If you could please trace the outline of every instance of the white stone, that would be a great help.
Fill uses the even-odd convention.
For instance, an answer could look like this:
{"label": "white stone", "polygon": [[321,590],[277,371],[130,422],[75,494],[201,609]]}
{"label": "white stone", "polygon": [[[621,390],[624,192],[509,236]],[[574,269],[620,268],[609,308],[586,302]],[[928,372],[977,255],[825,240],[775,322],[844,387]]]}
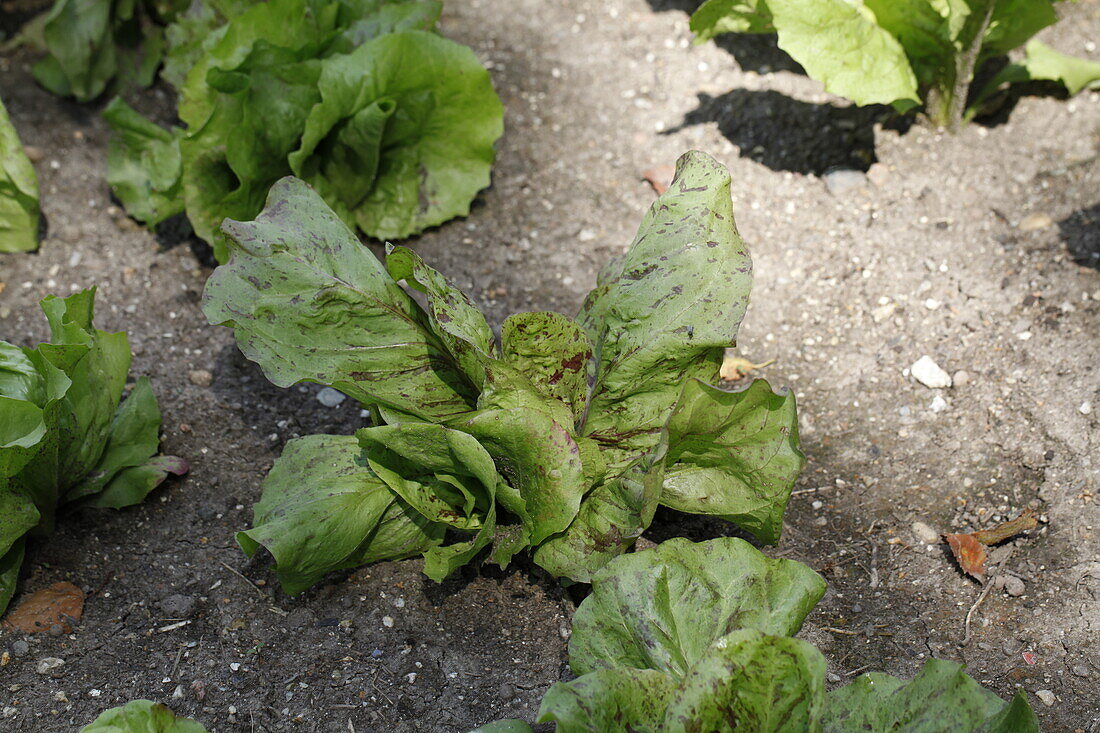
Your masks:
{"label": "white stone", "polygon": [[1048,707],[1053,706],[1056,700],[1056,696],[1052,691],[1043,689],[1045,690],[1039,690],[1035,692],[1036,697],[1045,705]]}
{"label": "white stone", "polygon": [[915,535],[925,544],[934,544],[938,543],[940,536],[938,532],[929,525],[923,522],[918,521],[913,523],[911,528]]}
{"label": "white stone", "polygon": [[317,399],[324,406],[332,408],[339,406],[346,399],[346,395],[330,387],[326,387],[317,392]]}
{"label": "white stone", "polygon": [[947,401],[941,395],[936,395],[933,399],[929,407],[930,410],[935,413],[940,413],[947,409],[948,405]]}
{"label": "white stone", "polygon": [[39,674],[48,674],[53,670],[61,666],[65,663],[63,659],[52,657],[46,657],[40,660],[39,660],[36,666],[36,672]]}
{"label": "white stone", "polygon": [[1092,410],[1092,406],[1090,401],[1085,401],[1079,406],[1078,410],[1082,415],[1086,415],[1090,414]]}
{"label": "white stone", "polygon": [[924,355],[910,367],[910,374],[918,381],[927,387],[934,389],[952,387],[952,382],[950,375],[935,363],[931,357]]}

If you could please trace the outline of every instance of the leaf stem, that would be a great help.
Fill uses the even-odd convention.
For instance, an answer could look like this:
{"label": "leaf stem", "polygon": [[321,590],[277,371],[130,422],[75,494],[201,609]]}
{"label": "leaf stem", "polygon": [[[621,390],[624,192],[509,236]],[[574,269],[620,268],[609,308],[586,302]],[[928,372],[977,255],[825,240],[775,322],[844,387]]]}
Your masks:
{"label": "leaf stem", "polygon": [[990,25],[997,0],[986,0],[986,5],[981,22],[975,31],[966,49],[956,57],[955,78],[948,102],[945,115],[948,128],[951,132],[956,132],[962,125],[966,102],[986,33]]}

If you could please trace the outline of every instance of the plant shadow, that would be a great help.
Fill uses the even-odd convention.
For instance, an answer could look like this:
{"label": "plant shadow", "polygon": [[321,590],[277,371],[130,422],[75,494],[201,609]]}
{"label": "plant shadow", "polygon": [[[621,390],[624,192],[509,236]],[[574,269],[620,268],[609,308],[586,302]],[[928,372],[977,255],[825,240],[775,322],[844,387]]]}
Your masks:
{"label": "plant shadow", "polygon": [[721,133],[732,143],[740,148],[741,155],[775,170],[819,175],[834,167],[853,168],[865,171],[876,161],[874,126],[881,123],[905,133],[912,122],[907,118],[899,118],[890,107],[879,106],[862,107],[807,103],[771,90],[734,89],[717,97],[699,92],[697,108],[686,114],[682,122],[665,133],[670,134],[698,124],[716,123]]}
{"label": "plant shadow", "polygon": [[1095,269],[1100,271],[1100,202],[1089,207],[1075,212],[1058,223],[1060,234],[1070,255],[1077,264]]}

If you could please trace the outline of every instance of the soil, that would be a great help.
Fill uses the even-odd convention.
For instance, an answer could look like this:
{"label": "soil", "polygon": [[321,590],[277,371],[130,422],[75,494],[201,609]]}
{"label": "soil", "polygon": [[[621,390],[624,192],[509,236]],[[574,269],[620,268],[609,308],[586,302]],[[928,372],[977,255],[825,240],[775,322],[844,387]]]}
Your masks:
{"label": "soil", "polygon": [[[448,224],[412,242],[426,259],[468,291],[496,323],[519,309],[576,310],[602,262],[625,248],[654,194],[641,174],[693,148],[709,151],[730,167],[739,227],[754,256],[757,281],[737,352],[754,361],[777,360],[759,374],[797,392],[807,466],[790,504],[783,541],[765,552],[805,561],[825,575],[830,589],[801,632],[827,655],[831,686],[871,669],[909,678],[931,656],[964,661],[976,678],[1006,698],[1022,687],[1048,731],[1100,730],[1100,217],[1100,92],[1068,100],[1030,93],[1011,100],[999,117],[949,136],[922,124],[899,124],[883,109],[856,109],[827,94],[766,37],[692,46],[687,20],[692,0],[471,0],[448,3],[442,32],[473,47],[491,69],[508,115],[493,182],[468,219]],[[463,731],[503,716],[533,719],[545,689],[567,675],[566,650],[573,600],[550,579],[523,560],[505,572],[475,567],[439,586],[422,577],[419,561],[378,564],[336,577],[296,598],[278,591],[267,558],[248,561],[235,545],[234,532],[247,526],[266,471],[288,438],[318,432],[349,433],[364,422],[357,405],[321,406],[315,384],[277,390],[235,350],[229,331],[206,326],[197,304],[209,269],[180,233],[141,230],[113,205],[105,180],[106,129],[98,104],[80,105],[54,97],[33,84],[26,50],[0,58],[0,93],[25,144],[37,147],[47,235],[38,254],[0,257],[0,338],[29,345],[47,336],[36,302],[45,295],[99,285],[97,326],[131,333],[135,374],[150,374],[164,413],[164,450],[191,461],[189,476],[167,482],[138,508],[68,515],[50,539],[32,543],[21,582],[23,594],[68,580],[87,591],[84,615],[71,634],[0,636],[8,663],[0,669],[0,729],[17,731],[73,731],[107,708],[135,698],[158,698],[216,731]],[[964,620],[982,588],[959,572],[942,543],[921,541],[914,521],[942,532],[985,528],[1029,506],[1042,514],[1041,529],[1013,542],[1004,569],[1024,582],[1022,596],[995,589],[972,614],[971,639],[964,647]],[[1065,6],[1066,20],[1040,37],[1060,50],[1100,60],[1100,2]],[[645,541],[732,534],[723,522],[660,512]],[[957,378],[954,388],[932,391],[908,377],[907,368],[925,353]],[[866,185],[832,194],[823,177],[835,165],[868,172]],[[144,111],[171,110],[171,90],[156,88],[130,97]],[[65,660],[47,675],[35,671],[46,656]],[[213,373],[209,388],[191,382],[194,369]]]}

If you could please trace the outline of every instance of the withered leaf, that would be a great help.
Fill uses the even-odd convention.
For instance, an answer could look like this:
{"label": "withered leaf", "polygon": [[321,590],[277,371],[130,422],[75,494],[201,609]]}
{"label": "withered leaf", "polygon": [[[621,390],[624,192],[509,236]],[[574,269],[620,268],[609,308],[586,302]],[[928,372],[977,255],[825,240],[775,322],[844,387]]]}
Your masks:
{"label": "withered leaf", "polygon": [[3,623],[3,627],[26,633],[35,633],[48,632],[54,624],[60,625],[65,633],[72,633],[71,623],[81,620],[85,596],[80,588],[70,582],[59,582],[27,596],[8,614]]}
{"label": "withered leaf", "polygon": [[976,540],[973,534],[948,534],[943,536],[948,543],[959,566],[967,573],[980,581],[984,581],[985,571],[985,564],[987,556],[985,546]]}

